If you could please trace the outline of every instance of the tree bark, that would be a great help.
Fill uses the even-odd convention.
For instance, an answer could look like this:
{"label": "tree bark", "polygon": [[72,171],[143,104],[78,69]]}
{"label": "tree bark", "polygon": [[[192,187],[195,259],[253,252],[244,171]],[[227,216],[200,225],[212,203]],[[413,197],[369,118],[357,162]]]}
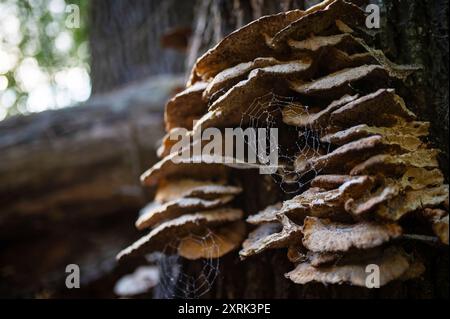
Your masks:
{"label": "tree bark", "polygon": [[443,151],[441,158],[441,166],[445,175],[448,179],[449,141],[448,127],[449,121],[449,81],[448,77],[449,71],[449,48],[448,39],[449,5],[448,1],[440,0],[429,1],[423,0],[408,1],[396,0],[380,0],[382,15],[382,26],[379,39],[379,45],[388,55],[394,61],[401,64],[414,64],[423,68],[412,75],[407,84],[415,100],[413,110],[420,118],[430,122],[432,142]]}
{"label": "tree bark", "polygon": [[226,35],[248,23],[264,15],[272,14],[293,9],[304,9],[305,5],[312,5],[320,2],[320,0],[310,1],[306,0],[282,0],[278,1],[264,0],[201,0],[197,6],[195,17],[194,33],[192,37],[187,59],[187,66],[189,70],[195,62],[198,57],[221,40]]}
{"label": "tree bark", "polygon": [[191,28],[196,0],[186,0],[182,1],[172,0],[161,1],[157,0],[120,0],[114,1],[104,0],[90,1],[90,27],[91,75],[94,93],[105,92],[133,81],[160,74],[175,74],[182,73],[185,69],[185,52],[163,47],[161,40],[165,34]]}

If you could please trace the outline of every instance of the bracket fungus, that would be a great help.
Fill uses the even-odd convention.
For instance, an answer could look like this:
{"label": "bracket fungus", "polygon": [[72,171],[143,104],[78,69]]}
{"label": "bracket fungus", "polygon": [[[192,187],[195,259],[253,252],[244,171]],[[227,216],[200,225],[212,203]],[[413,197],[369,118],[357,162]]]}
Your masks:
{"label": "bracket fungus", "polygon": [[[394,280],[408,280],[420,276],[424,270],[419,253],[408,248],[408,235],[428,235],[434,233],[440,244],[448,245],[448,189],[437,160],[439,153],[428,141],[429,123],[420,120],[410,109],[417,109],[404,94],[402,80],[417,67],[396,65],[366,43],[370,34],[364,26],[365,13],[355,5],[343,0],[329,0],[306,11],[295,10],[261,18],[233,32],[198,59],[194,66],[186,89],[167,103],[165,119],[167,131],[181,127],[191,130],[190,134],[212,127],[222,129],[229,127],[252,126],[253,122],[244,120],[244,114],[256,99],[271,93],[286,96],[292,101],[275,110],[275,121],[281,130],[299,132],[298,141],[291,139],[280,141],[280,151],[287,142],[292,149],[301,144],[282,164],[291,167],[299,176],[314,175],[302,184],[303,188],[294,194],[279,192],[273,204],[257,213],[248,211],[242,199],[253,191],[245,188],[240,174],[234,174],[238,168],[225,165],[219,161],[206,162],[202,159],[190,159],[175,163],[168,147],[164,147],[163,159],[141,176],[145,186],[158,186],[154,205],[141,216],[137,223],[138,228],[151,227],[150,233],[119,254],[119,258],[163,249],[167,242],[178,238],[176,251],[188,259],[217,258],[242,246],[240,253],[242,259],[257,255],[269,249],[285,249],[295,266],[285,277],[298,284],[311,283],[365,285],[366,265],[375,263],[380,269],[380,284],[384,285]],[[206,238],[201,244],[191,239],[211,231],[220,243]],[[315,152],[307,152],[318,143],[326,146]],[[273,104],[258,105],[261,114]],[[246,217],[250,233],[245,241],[247,233],[243,221]]]}

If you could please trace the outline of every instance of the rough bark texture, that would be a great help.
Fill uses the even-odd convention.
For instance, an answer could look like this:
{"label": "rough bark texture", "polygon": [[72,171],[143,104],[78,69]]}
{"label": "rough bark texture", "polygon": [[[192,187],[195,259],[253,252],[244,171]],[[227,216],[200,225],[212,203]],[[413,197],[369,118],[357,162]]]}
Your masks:
{"label": "rough bark texture", "polygon": [[187,63],[187,70],[190,70],[195,61],[200,55],[220,41],[224,36],[250,22],[262,16],[296,8],[302,9],[306,6],[315,4],[320,2],[320,0],[311,1],[299,0],[282,0],[278,1],[264,0],[216,0],[201,0],[198,3],[195,15],[194,30],[188,54]]}
{"label": "rough bark texture", "polygon": [[104,92],[133,81],[160,74],[175,74],[183,72],[185,68],[184,61],[185,53],[168,48],[164,48],[161,44],[162,37],[168,33],[190,27],[192,23],[195,0],[178,1],[174,0],[163,1],[153,0],[144,1],[136,0],[122,0],[116,1],[100,0],[90,2],[90,38],[91,60],[91,74],[94,93]]}
{"label": "rough bark texture", "polygon": [[[384,49],[392,60],[404,64],[419,64],[424,68],[412,77],[407,84],[411,90],[413,109],[420,118],[430,121],[433,141],[442,151],[442,167],[447,180],[448,173],[448,154],[448,1],[434,1],[418,0],[414,1],[384,0],[377,3],[381,5],[382,19],[382,26],[377,35],[378,46]],[[429,245],[417,242],[413,245],[425,258],[426,271],[422,280],[407,282],[394,282],[380,289],[367,289],[345,286],[335,286],[327,287],[320,284],[296,285],[284,278],[284,273],[292,269],[283,251],[271,251],[242,262],[238,260],[237,254],[230,254],[221,260],[219,274],[214,285],[205,298],[437,298],[448,297],[448,274],[449,260],[448,249],[434,247],[430,249]],[[205,0],[201,4],[196,17],[197,25],[189,58],[188,65],[192,65],[196,57],[227,33],[261,15],[316,4],[294,1],[282,1],[269,5],[264,1],[222,1],[212,2]],[[247,188],[244,184],[244,189],[252,189],[251,193],[244,194],[246,212],[250,214],[266,206],[272,195],[264,187],[258,176],[246,176],[241,179],[249,184]],[[189,274],[197,274],[203,264],[188,262],[184,270]],[[160,291],[156,291],[156,297],[168,297]],[[255,191],[255,185],[261,186],[261,192]],[[213,16],[206,24],[206,17]],[[207,32],[201,33],[202,28],[206,28]]]}
{"label": "rough bark texture", "polygon": [[443,152],[441,160],[444,174],[448,177],[448,164],[449,144],[448,134],[449,112],[449,86],[448,82],[449,66],[448,30],[449,6],[448,1],[438,0],[433,1],[419,0],[412,1],[390,0],[380,1],[382,14],[382,26],[379,39],[380,46],[395,62],[403,64],[415,64],[423,67],[412,76],[408,85],[412,90],[416,103],[416,109],[412,109],[421,118],[431,122],[431,134],[433,141]]}

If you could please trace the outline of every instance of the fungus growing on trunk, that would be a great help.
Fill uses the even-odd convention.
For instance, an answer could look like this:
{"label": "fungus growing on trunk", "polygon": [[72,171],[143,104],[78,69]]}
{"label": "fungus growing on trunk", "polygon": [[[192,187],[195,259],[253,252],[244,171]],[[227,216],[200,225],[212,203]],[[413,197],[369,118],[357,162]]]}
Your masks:
{"label": "fungus growing on trunk", "polygon": [[[190,129],[191,133],[209,128],[260,127],[264,124],[277,127],[281,133],[296,131],[297,136],[281,139],[276,150],[282,159],[280,171],[291,171],[299,176],[300,189],[294,194],[279,191],[273,204],[256,212],[243,211],[246,196],[254,190],[247,188],[236,168],[219,162],[205,163],[200,159],[175,164],[171,160],[175,155],[165,147],[164,158],[142,176],[142,182],[148,186],[159,185],[155,198],[159,205],[142,215],[137,224],[139,228],[154,227],[149,234],[122,252],[119,257],[163,249],[165,241],[179,236],[178,254],[190,259],[219,257],[236,249],[243,240],[241,258],[258,258],[258,254],[270,249],[286,249],[289,259],[296,265],[285,277],[300,285],[312,282],[365,286],[366,265],[377,264],[380,270],[380,284],[384,285],[394,280],[409,280],[421,275],[425,269],[416,251],[408,248],[410,235],[434,234],[444,244],[448,244],[448,190],[437,161],[438,151],[427,142],[429,123],[418,120],[406,96],[401,96],[403,79],[416,67],[394,65],[380,51],[372,49],[365,41],[370,37],[364,26],[365,13],[355,5],[343,0],[325,1],[309,11],[297,10],[261,18],[232,33],[197,60],[186,88],[168,103],[166,109],[166,131],[178,126]],[[214,249],[214,242],[206,239],[201,246],[189,238],[206,231],[214,232],[224,242]],[[258,104],[254,101],[268,94],[282,95],[286,100]],[[244,242],[243,226],[236,222],[247,218],[250,233]],[[250,108],[262,117],[257,124],[247,116]]]}

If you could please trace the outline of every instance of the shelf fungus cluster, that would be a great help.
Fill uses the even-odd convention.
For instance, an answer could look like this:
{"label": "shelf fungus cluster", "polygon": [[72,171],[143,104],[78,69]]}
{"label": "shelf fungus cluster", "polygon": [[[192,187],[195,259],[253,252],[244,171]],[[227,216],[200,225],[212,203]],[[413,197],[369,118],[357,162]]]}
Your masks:
{"label": "shelf fungus cluster", "polygon": [[[141,176],[144,185],[157,186],[155,201],[144,209],[136,224],[138,229],[151,229],[150,233],[120,253],[118,257],[164,250],[169,242],[177,239],[176,245],[170,246],[180,255],[190,259],[219,257],[239,248],[241,260],[271,249],[285,249],[294,267],[285,277],[300,285],[312,282],[365,286],[367,264],[379,267],[380,284],[419,277],[426,270],[420,256],[409,244],[418,238],[424,238],[448,245],[448,189],[437,160],[439,152],[428,143],[429,123],[421,121],[411,110],[414,106],[400,96],[405,90],[402,82],[417,68],[398,65],[387,59],[383,52],[372,48],[370,33],[365,28],[365,13],[354,4],[341,0],[328,0],[306,11],[296,10],[263,17],[232,33],[198,59],[192,70],[186,89],[168,101],[165,112],[166,136],[159,151],[162,160]],[[291,153],[278,165],[287,166],[301,178],[308,175],[301,190],[292,195],[278,191],[279,202],[251,214],[245,211],[242,198],[253,192],[242,188],[236,169],[254,167],[243,163],[231,166],[223,163],[223,156],[193,157],[176,162],[171,147],[176,143],[169,136],[183,132],[192,137],[208,128],[224,129],[251,126],[255,123],[244,116],[255,100],[270,93],[286,97],[293,101],[274,111],[272,103],[258,104],[260,115],[277,113],[275,119],[280,134],[297,132],[295,138],[280,138],[280,149]],[[196,235],[206,238],[200,245],[193,239]],[[202,142],[194,140],[189,149]],[[246,233],[245,218],[251,233]],[[314,148],[315,152],[304,151]]]}

